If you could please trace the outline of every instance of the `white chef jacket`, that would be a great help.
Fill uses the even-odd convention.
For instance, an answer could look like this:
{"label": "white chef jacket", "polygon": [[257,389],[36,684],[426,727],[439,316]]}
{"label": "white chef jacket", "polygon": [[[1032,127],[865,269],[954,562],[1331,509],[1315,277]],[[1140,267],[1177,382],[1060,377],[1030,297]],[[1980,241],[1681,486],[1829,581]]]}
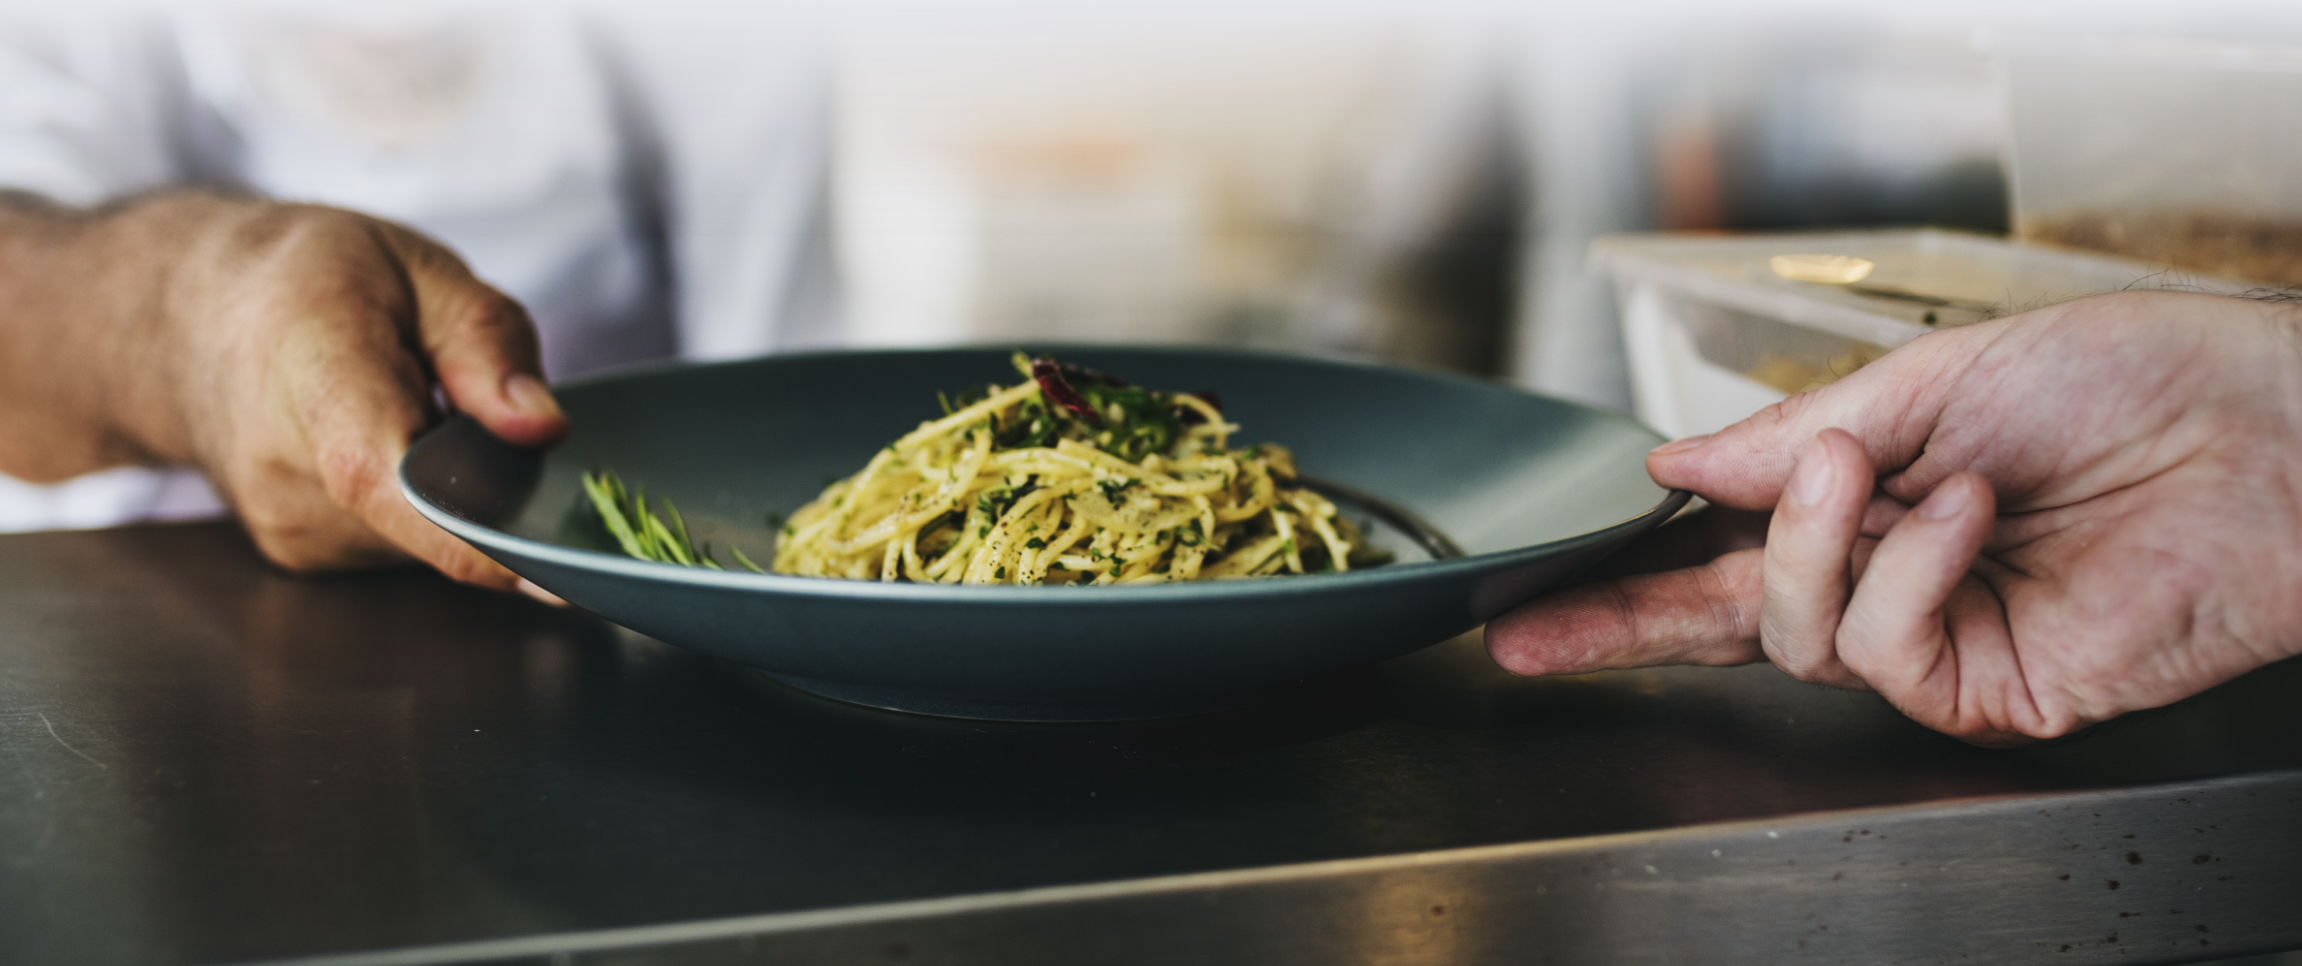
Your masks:
{"label": "white chef jacket", "polygon": [[[459,251],[480,278],[523,302],[538,323],[548,377],[561,378],[651,357],[724,358],[838,341],[823,199],[826,101],[823,32],[790,10],[570,10],[532,5],[481,10],[437,8],[367,12],[347,6],[0,13],[0,184],[78,206],[179,183],[217,185],[362,211],[408,224]],[[0,476],[0,532],[219,515],[223,508],[204,480],[187,469],[117,468],[46,486]]]}

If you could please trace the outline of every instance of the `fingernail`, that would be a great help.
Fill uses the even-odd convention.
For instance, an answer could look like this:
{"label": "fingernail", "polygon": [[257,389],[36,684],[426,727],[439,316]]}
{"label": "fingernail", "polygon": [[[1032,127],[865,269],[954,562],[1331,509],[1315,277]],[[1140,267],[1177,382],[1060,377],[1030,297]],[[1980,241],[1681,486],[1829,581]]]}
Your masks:
{"label": "fingernail", "polygon": [[1712,437],[1709,433],[1680,439],[1669,442],[1650,450],[1650,456],[1668,455],[1687,451],[1702,446]]}
{"label": "fingernail", "polygon": [[1972,501],[1968,485],[1954,483],[1947,483],[1937,487],[1916,509],[1921,518],[1939,520],[1950,518],[1964,511]]}
{"label": "fingernail", "polygon": [[549,389],[539,379],[525,373],[515,373],[505,378],[503,386],[505,394],[516,408],[529,415],[542,416],[561,416],[561,409]]}
{"label": "fingernail", "polygon": [[1835,469],[1822,447],[1818,444],[1810,448],[1807,456],[1796,466],[1787,494],[1793,503],[1802,506],[1812,506],[1819,503],[1827,497],[1835,478]]}
{"label": "fingernail", "polygon": [[562,598],[522,577],[516,584],[516,588],[519,593],[544,603],[557,607],[567,607],[567,602]]}

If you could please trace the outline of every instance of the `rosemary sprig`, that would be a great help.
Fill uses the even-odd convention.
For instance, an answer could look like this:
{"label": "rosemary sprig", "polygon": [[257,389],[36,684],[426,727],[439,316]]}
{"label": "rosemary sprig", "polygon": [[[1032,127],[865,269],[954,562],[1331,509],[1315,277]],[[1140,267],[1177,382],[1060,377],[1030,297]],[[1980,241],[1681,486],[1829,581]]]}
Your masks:
{"label": "rosemary sprig", "polygon": [[[626,555],[642,560],[719,570],[725,569],[714,559],[709,542],[697,546],[676,506],[667,498],[659,498],[669,523],[650,509],[644,487],[629,491],[612,470],[583,474],[581,484],[600,519]],[[756,573],[767,572],[731,544],[728,549],[739,564]]]}

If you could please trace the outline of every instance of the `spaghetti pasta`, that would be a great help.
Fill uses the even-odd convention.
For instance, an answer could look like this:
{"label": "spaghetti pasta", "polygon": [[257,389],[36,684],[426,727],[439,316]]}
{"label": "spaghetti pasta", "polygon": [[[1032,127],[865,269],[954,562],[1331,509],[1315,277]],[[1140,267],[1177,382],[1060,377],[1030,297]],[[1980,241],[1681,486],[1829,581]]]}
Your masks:
{"label": "spaghetti pasta", "polygon": [[1137,387],[1107,375],[1017,353],[1014,362],[1026,379],[945,401],[945,413],[887,445],[854,474],[831,485],[786,521],[770,570],[785,574],[925,583],[1105,585],[1236,578],[1342,570],[1380,558],[1364,549],[1360,531],[1326,498],[1301,483],[1290,451],[1272,444],[1232,449],[1228,439],[1240,428],[1226,420],[1212,394],[1166,393]]}

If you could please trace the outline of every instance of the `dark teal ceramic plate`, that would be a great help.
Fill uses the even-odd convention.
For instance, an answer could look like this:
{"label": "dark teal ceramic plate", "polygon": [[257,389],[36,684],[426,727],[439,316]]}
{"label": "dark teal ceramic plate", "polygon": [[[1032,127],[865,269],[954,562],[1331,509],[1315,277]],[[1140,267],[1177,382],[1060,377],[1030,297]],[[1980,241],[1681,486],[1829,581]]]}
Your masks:
{"label": "dark teal ceramic plate", "polygon": [[[1580,570],[1666,518],[1687,499],[1652,483],[1642,460],[1661,437],[1621,415],[1462,378],[1244,351],[1083,348],[1049,350],[1062,358],[1154,387],[1219,391],[1239,444],[1282,443],[1399,561],[1354,572],[1219,582],[1096,588],[892,584],[679,568],[620,556],[581,498],[580,473],[602,467],[677,503],[698,539],[770,560],[776,520],[937,411],[935,391],[1016,378],[1004,349],[816,354],[633,372],[558,387],[574,429],[560,448],[539,454],[502,444],[467,419],[452,419],[416,442],[401,466],[402,489],[423,514],[518,573],[576,605],[650,636],[754,667],[800,688],[856,703],[931,714],[1022,720],[1117,719],[1218,708],[1256,691],[1401,655],[1457,635]],[[1461,547],[1451,558],[1441,540],[1413,532],[1419,520]]]}

